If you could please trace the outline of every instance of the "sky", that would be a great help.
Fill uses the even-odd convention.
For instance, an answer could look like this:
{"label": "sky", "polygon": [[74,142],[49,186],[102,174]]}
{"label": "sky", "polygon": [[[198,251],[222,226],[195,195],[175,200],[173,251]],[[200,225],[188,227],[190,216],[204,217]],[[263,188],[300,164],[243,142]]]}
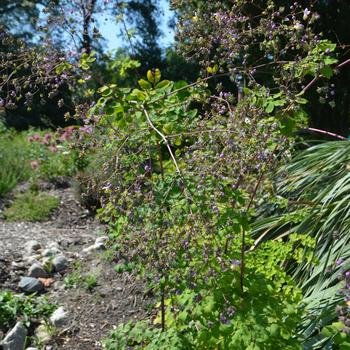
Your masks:
{"label": "sky", "polygon": [[[113,18],[106,19],[100,20],[100,24],[99,28],[100,32],[105,39],[107,44],[106,51],[110,51],[117,48],[122,46],[124,42],[122,38],[120,38],[120,27],[117,27]],[[161,29],[163,33],[161,40],[161,46],[164,47],[170,46],[170,45],[174,40],[174,31],[166,25],[172,16],[172,14],[169,6],[169,2],[166,0],[161,0],[160,4],[162,8],[163,15],[161,19]]]}

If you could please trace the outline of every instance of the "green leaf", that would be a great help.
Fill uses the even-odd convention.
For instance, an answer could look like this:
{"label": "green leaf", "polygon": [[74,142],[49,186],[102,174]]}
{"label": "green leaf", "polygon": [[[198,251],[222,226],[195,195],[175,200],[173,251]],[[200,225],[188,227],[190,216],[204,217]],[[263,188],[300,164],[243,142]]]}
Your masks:
{"label": "green leaf", "polygon": [[175,142],[174,142],[176,146],[181,146],[182,142],[181,137],[176,137],[175,140]]}
{"label": "green leaf", "polygon": [[157,69],[159,68],[155,69],[154,78],[154,82],[155,84],[159,82],[161,78],[161,73],[159,69]]}
{"label": "green leaf", "polygon": [[169,80],[164,80],[160,82],[154,87],[157,89],[161,89],[165,87],[169,86],[170,82]]}
{"label": "green leaf", "polygon": [[327,66],[323,68],[322,67],[321,73],[325,78],[330,79],[333,75],[333,71],[331,67]]}
{"label": "green leaf", "polygon": [[266,112],[269,113],[273,112],[274,108],[275,107],[274,102],[271,101],[271,103],[270,101],[265,109]]}
{"label": "green leaf", "polygon": [[143,79],[140,79],[138,82],[139,86],[145,90],[148,90],[152,88],[152,87],[151,83]]}
{"label": "green leaf", "polygon": [[150,69],[149,71],[148,69],[147,74],[147,78],[149,82],[154,83],[155,83],[155,77]]}

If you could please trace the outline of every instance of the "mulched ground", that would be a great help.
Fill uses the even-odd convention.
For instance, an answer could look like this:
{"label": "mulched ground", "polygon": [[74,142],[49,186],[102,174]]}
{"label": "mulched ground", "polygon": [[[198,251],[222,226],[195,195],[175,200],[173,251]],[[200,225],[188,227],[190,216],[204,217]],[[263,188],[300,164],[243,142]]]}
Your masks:
{"label": "mulched ground", "polygon": [[[94,243],[96,237],[105,233],[106,227],[93,218],[87,210],[83,208],[77,200],[73,188],[61,183],[57,184],[46,184],[42,186],[47,192],[56,196],[60,199],[61,205],[53,214],[47,222],[37,223],[26,223],[20,222],[12,223],[4,221],[0,214],[0,289],[10,289],[16,291],[19,278],[27,272],[20,266],[23,250],[23,243],[34,238],[44,246],[51,242],[58,242],[62,248],[63,252],[72,262],[70,268],[62,275],[55,275],[56,284],[46,289],[50,300],[57,302],[69,312],[71,321],[66,329],[60,329],[51,342],[42,349],[53,349],[86,350],[101,349],[101,339],[107,335],[114,325],[134,319],[142,319],[147,316],[147,307],[153,301],[144,295],[145,286],[132,275],[127,273],[117,274],[113,267],[116,262],[106,261],[102,251],[95,251],[88,253],[83,253],[83,249]],[[90,291],[83,288],[73,289],[64,288],[64,277],[72,271],[75,260],[80,262],[82,274],[94,274],[97,278],[97,285]],[[22,185],[15,191],[22,191],[26,190],[26,185]],[[2,203],[9,204],[10,200]]]}

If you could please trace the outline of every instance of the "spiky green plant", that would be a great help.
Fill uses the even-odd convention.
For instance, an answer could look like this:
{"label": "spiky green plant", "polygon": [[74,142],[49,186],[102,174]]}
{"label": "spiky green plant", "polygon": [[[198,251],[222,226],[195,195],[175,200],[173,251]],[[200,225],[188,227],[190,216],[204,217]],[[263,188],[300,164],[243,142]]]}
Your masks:
{"label": "spiky green plant", "polygon": [[266,211],[266,216],[256,221],[253,226],[254,235],[256,239],[255,246],[267,239],[285,238],[291,233],[307,234],[315,238],[317,243],[314,253],[314,264],[297,266],[290,264],[289,269],[303,291],[306,314],[300,330],[305,338],[305,349],[320,349],[331,348],[332,340],[324,337],[320,332],[324,326],[330,323],[336,318],[335,307],[342,298],[338,292],[341,288],[343,283],[339,278],[342,272],[350,268],[350,142],[344,141],[335,141],[316,144],[301,152],[281,169],[276,176],[276,199],[274,207]]}

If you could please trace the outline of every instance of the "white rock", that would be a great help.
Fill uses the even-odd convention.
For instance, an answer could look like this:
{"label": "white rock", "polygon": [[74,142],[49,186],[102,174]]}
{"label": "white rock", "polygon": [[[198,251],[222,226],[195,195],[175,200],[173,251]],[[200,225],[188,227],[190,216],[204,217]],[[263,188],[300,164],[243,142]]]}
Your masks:
{"label": "white rock", "polygon": [[102,247],[104,248],[107,241],[108,241],[108,237],[106,236],[103,236],[96,238],[95,242],[95,246],[100,246],[102,249]]}
{"label": "white rock", "polygon": [[18,270],[25,269],[25,265],[21,262],[17,262],[13,261],[12,263],[11,261],[11,268],[15,270]]}
{"label": "white rock", "polygon": [[26,348],[26,350],[40,350],[37,348],[31,347],[27,347],[29,348]]}
{"label": "white rock", "polygon": [[64,309],[63,307],[59,307],[59,308],[55,310],[53,314],[51,315],[50,320],[51,324],[56,327],[59,328],[63,327],[67,325],[69,320],[68,314]]}
{"label": "white rock", "polygon": [[92,245],[87,247],[83,249],[84,254],[85,253],[88,253],[94,251],[98,249],[98,247],[94,244]]}
{"label": "white rock", "polygon": [[41,247],[40,243],[38,241],[34,240],[29,240],[31,241],[27,241],[24,245],[24,250],[28,253],[32,253],[39,250]]}
{"label": "white rock", "polygon": [[24,348],[26,338],[27,334],[27,330],[24,325],[20,322],[17,322],[13,329],[7,334],[1,344],[3,350],[23,350]]}

